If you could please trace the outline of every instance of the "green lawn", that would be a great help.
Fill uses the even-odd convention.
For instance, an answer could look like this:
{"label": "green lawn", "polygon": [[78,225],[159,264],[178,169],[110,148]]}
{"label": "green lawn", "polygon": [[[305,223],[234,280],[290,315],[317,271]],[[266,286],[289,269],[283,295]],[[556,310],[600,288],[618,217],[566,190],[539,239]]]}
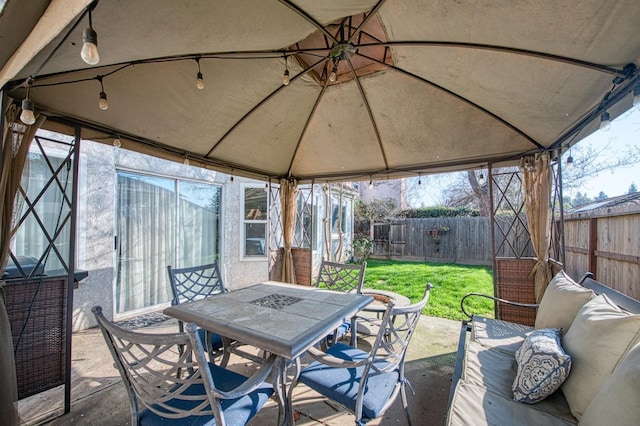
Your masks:
{"label": "green lawn", "polygon": [[[460,299],[469,292],[478,292],[493,295],[492,271],[490,267],[401,261],[376,260],[368,259],[367,264],[364,287],[368,288],[392,291],[409,297],[413,303],[418,301],[423,294],[426,283],[431,283],[434,287],[431,292],[430,299],[423,313],[427,315],[458,320],[466,318],[460,308]],[[479,298],[474,298],[473,304],[466,304],[473,307],[471,312],[493,317],[493,302],[487,299]]]}

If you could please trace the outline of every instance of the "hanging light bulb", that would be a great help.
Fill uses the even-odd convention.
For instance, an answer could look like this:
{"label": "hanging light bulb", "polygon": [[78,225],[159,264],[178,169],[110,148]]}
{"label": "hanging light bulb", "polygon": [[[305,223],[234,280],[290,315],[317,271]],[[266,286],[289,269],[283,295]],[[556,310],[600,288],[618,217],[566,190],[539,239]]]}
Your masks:
{"label": "hanging light bulb", "polygon": [[633,106],[640,110],[640,83],[638,83],[634,88],[634,95],[633,102]]}
{"label": "hanging light bulb", "polygon": [[116,148],[120,148],[121,146],[121,141],[118,135],[115,135],[113,141],[113,146]]}
{"label": "hanging light bulb", "polygon": [[203,90],[205,86],[204,80],[203,79],[203,75],[201,71],[200,64],[199,60],[200,60],[199,56],[196,60],[198,67],[197,77],[196,86],[199,90]]}
{"label": "hanging light bulb", "polygon": [[336,60],[333,65],[331,72],[329,76],[329,81],[331,82],[335,82],[337,78],[338,65],[338,61]]}
{"label": "hanging light bulb", "polygon": [[610,119],[610,115],[608,112],[604,112],[601,116],[601,120],[599,129],[604,132],[609,131],[611,127]]}
{"label": "hanging light bulb", "polygon": [[567,157],[566,165],[566,169],[568,170],[573,168],[574,164],[574,159],[570,152],[568,159]]}
{"label": "hanging light bulb", "polygon": [[89,10],[89,26],[83,30],[83,45],[81,51],[81,57],[85,63],[91,65],[95,65],[99,63],[100,59],[99,53],[97,47],[97,35],[96,31],[92,28],[92,12],[93,11]]}
{"label": "hanging light bulb", "polygon": [[97,76],[96,79],[100,82],[101,88],[101,90],[99,94],[99,100],[98,105],[101,110],[107,110],[109,107],[107,96],[104,90],[103,81],[103,76]]}
{"label": "hanging light bulb", "polygon": [[190,165],[190,161],[187,155],[186,157],[185,155],[184,162],[183,161],[184,165]]}
{"label": "hanging light bulb", "polygon": [[32,79],[27,79],[27,91],[25,99],[23,99],[21,107],[22,111],[20,115],[20,118],[23,123],[27,125],[31,125],[35,123],[36,120],[34,110],[34,105],[29,96],[30,87],[32,83]]}
{"label": "hanging light bulb", "polygon": [[235,182],[234,181],[234,177],[235,176],[231,175],[229,180],[230,180],[231,183]]}
{"label": "hanging light bulb", "polygon": [[23,123],[27,125],[31,125],[35,123],[34,104],[29,98],[25,98],[22,102],[22,110],[20,118]]}
{"label": "hanging light bulb", "polygon": [[368,187],[369,189],[373,189],[373,184],[372,179],[370,176],[370,181]]}
{"label": "hanging light bulb", "polygon": [[481,170],[478,179],[478,183],[480,186],[484,186],[486,182],[485,176],[484,175],[482,169]]}
{"label": "hanging light bulb", "polygon": [[288,58],[289,57],[285,56],[285,69],[283,77],[283,85],[287,86],[290,82],[290,76],[288,68]]}
{"label": "hanging light bulb", "polygon": [[420,187],[422,184],[421,180],[421,176],[419,173],[419,177],[418,184]]}

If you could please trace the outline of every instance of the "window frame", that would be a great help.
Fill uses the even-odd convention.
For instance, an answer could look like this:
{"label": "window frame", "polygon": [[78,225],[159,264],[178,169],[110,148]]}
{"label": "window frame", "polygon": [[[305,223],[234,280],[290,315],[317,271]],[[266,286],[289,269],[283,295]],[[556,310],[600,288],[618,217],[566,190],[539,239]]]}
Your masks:
{"label": "window frame", "polygon": [[[239,261],[258,261],[263,262],[267,260],[269,235],[269,214],[270,210],[269,206],[270,200],[269,194],[265,189],[264,184],[254,183],[242,183],[240,187],[241,192],[240,197],[240,208],[239,213],[241,226],[239,244]],[[246,192],[247,189],[258,189],[264,191],[266,202],[267,203],[264,220],[249,220],[245,218]],[[264,254],[260,255],[246,255],[246,224],[264,224],[265,231],[263,247]]]}

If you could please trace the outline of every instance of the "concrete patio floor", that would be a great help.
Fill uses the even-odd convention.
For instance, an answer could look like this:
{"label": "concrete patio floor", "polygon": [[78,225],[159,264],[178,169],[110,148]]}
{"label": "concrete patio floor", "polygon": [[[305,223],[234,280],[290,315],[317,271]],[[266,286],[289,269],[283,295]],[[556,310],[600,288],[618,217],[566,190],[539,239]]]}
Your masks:
{"label": "concrete patio floor", "polygon": [[[128,397],[99,330],[95,328],[73,334],[72,365],[71,412],[63,416],[63,386],[19,401],[19,409],[23,425],[130,425],[130,411]],[[413,424],[429,426],[445,424],[447,404],[461,322],[438,318],[422,316],[409,348],[406,363],[406,374],[416,394],[408,394],[410,412]],[[299,415],[296,425],[354,425],[354,417],[303,385],[298,385],[294,393],[294,409]],[[394,404],[383,417],[368,424],[374,425],[407,425],[400,398]],[[278,409],[275,401],[270,400],[249,425],[273,425],[277,423]],[[145,332],[173,332],[178,329],[175,320],[169,320],[137,330]],[[233,356],[229,368],[241,372],[254,367],[252,362]]]}

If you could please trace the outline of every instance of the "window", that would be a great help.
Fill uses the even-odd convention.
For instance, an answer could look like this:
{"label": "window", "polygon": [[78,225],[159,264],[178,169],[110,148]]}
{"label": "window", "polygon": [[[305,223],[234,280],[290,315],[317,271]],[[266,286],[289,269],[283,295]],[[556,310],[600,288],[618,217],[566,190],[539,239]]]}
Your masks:
{"label": "window", "polygon": [[220,258],[220,230],[221,188],[217,185],[119,171],[117,182],[118,206],[116,224],[116,272],[115,309],[117,314],[147,309],[170,301],[171,293],[166,270],[167,265],[179,268],[210,263]]}
{"label": "window", "polygon": [[263,186],[257,187],[245,186],[243,189],[243,220],[242,257],[247,258],[258,258],[262,259],[266,257],[266,236],[268,212],[268,193]]}

